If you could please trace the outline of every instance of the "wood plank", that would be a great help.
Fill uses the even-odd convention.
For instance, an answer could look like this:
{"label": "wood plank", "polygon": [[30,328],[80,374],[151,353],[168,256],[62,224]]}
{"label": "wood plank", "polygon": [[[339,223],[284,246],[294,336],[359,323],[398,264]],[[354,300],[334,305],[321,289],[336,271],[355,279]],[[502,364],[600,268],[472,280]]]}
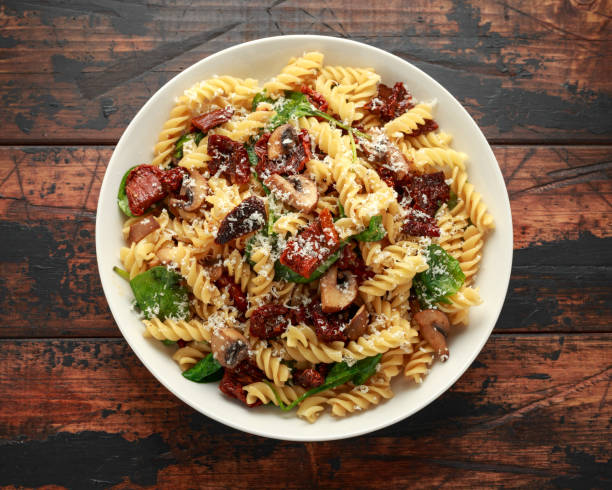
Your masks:
{"label": "wood plank", "polygon": [[6,0],[0,16],[3,31],[0,46],[0,113],[5,124],[0,142],[72,142],[76,144],[116,141],[135,113],[156,90],[174,75],[202,58],[234,44],[270,35],[304,33],[344,37],[366,42],[391,52],[423,68],[459,98],[492,141],[607,142],[612,135],[612,68],[608,2],[566,2],[513,0],[505,2],[447,0],[433,4],[427,0],[377,2],[354,0],[350,8],[340,9],[323,0],[253,1],[246,6],[237,0],[215,1],[179,0],[170,4],[104,1],[55,4],[36,0],[27,2]]}
{"label": "wood plank", "polygon": [[[443,486],[457,488],[481,486],[541,487],[546,486],[604,488],[612,483],[609,428],[612,411],[609,388],[612,382],[611,335],[582,334],[578,335],[494,335],[467,373],[446,394],[416,415],[389,428],[356,439],[321,443],[293,443],[270,440],[244,434],[209,420],[177,400],[151,376],[121,340],[85,340],[1,341],[0,346],[0,391],[4,394],[0,430],[4,439],[0,447],[0,485],[28,486],[55,485],[83,488],[98,485],[146,486],[192,488],[194,480],[205,487],[311,488],[318,485],[346,488],[358,481],[391,488]],[[25,470],[33,460],[37,461],[36,471]]]}
{"label": "wood plank", "polygon": [[[97,336],[119,336],[105,301],[98,278],[94,242],[95,210],[100,186],[112,149],[107,147],[6,147],[0,157],[0,232],[4,239],[0,243],[0,324],[2,337]],[[501,331],[548,331],[552,332],[609,331],[612,324],[611,293],[612,210],[611,147],[537,147],[503,146],[494,148],[510,191],[515,227],[515,258],[509,297],[497,327]]]}

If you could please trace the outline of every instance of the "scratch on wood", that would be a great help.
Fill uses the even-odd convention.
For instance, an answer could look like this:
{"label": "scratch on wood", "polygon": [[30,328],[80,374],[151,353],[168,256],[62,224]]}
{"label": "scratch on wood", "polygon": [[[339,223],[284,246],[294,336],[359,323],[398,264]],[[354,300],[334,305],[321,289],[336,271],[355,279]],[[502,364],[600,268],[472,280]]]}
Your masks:
{"label": "scratch on wood", "polygon": [[468,432],[492,429],[519,419],[523,417],[534,410],[548,407],[552,405],[562,403],[571,395],[579,393],[592,386],[600,382],[612,379],[612,366],[608,366],[606,369],[592,376],[588,377],[566,389],[555,393],[542,399],[535,401],[502,416],[476,425],[469,428]]}

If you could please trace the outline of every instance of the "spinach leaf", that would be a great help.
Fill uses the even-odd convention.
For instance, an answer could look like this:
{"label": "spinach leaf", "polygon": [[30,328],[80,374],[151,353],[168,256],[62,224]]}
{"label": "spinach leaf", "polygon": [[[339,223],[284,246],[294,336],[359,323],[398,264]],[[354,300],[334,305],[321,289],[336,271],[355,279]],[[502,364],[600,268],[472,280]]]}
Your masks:
{"label": "spinach leaf", "polygon": [[380,361],[382,354],[377,355],[360,360],[350,366],[346,362],[336,363],[332,368],[326,378],[325,383],[318,387],[309,390],[289,405],[284,404],[273,386],[268,382],[274,393],[280,408],[286,412],[292,409],[308,397],[351,381],[356,385],[364,384],[376,371],[376,366]]}
{"label": "spinach leaf", "polygon": [[430,308],[436,303],[450,303],[448,296],[457,293],[465,280],[465,276],[461,269],[458,261],[447,253],[443,248],[435,244],[431,244],[426,251],[426,257],[429,268],[425,271],[416,275],[413,284],[417,296],[423,308]]}
{"label": "spinach leaf", "polygon": [[162,321],[166,318],[185,319],[189,317],[189,301],[187,289],[181,285],[182,277],[178,274],[162,266],[156,266],[134,277],[130,282],[131,287],[138,305],[146,318],[157,317]]}
{"label": "spinach leaf", "polygon": [[125,189],[126,184],[128,176],[133,169],[137,167],[137,165],[130,168],[124,175],[120,184],[117,197],[118,205],[121,210],[126,216],[131,217],[136,217],[132,213],[129,207],[129,204]]}
{"label": "spinach leaf", "polygon": [[178,342],[171,340],[167,339],[163,339],[162,342],[164,345],[169,346],[175,345]]}
{"label": "spinach leaf", "polygon": [[183,146],[187,141],[192,140],[194,141],[195,145],[198,145],[202,139],[204,135],[201,131],[194,131],[196,132],[184,134],[180,137],[175,144],[175,148],[174,157],[180,160],[183,156]]}
{"label": "spinach leaf", "polygon": [[450,192],[449,199],[447,203],[448,210],[451,211],[456,206],[458,202],[458,198],[457,194],[453,191],[451,190]]}
{"label": "spinach leaf", "polygon": [[386,231],[382,223],[382,215],[376,215],[371,218],[367,229],[351,237],[359,241],[367,242],[378,241],[383,239],[386,235]]}
{"label": "spinach leaf", "polygon": [[188,380],[199,383],[205,383],[219,381],[223,376],[224,372],[222,367],[214,357],[212,354],[209,354],[197,363],[191,368],[183,372],[182,375]]}
{"label": "spinach leaf", "polygon": [[252,103],[252,112],[256,111],[257,107],[261,102],[265,102],[273,104],[275,102],[271,98],[267,96],[266,89],[265,89],[260,92],[254,96]]}
{"label": "spinach leaf", "polygon": [[275,104],[276,113],[269,122],[268,127],[271,131],[272,130],[281,125],[285,124],[290,120],[305,116],[313,116],[317,111],[308,100],[306,96],[302,92],[286,91],[285,93],[285,97]]}
{"label": "spinach leaf", "polygon": [[331,255],[316,268],[308,279],[282,264],[278,259],[274,264],[275,276],[275,280],[284,280],[288,282],[303,283],[309,283],[319,278],[339,259],[345,244],[343,244],[336,252]]}

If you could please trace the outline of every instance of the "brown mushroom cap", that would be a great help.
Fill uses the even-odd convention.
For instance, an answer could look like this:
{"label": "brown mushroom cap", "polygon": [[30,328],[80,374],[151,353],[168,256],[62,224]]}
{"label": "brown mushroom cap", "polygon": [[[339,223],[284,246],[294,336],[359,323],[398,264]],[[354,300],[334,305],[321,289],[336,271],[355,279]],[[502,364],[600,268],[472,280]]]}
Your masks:
{"label": "brown mushroom cap", "polygon": [[306,212],[310,212],[316,207],[318,200],[318,191],[315,183],[309,179],[301,175],[293,175],[285,178],[277,174],[273,174],[264,181],[265,185],[270,188],[276,197],[286,204],[296,209]]}
{"label": "brown mushroom cap", "polygon": [[447,315],[441,311],[432,309],[420,311],[413,316],[413,320],[417,323],[419,330],[423,337],[430,345],[434,350],[437,357],[443,362],[447,360],[449,352],[446,342],[446,338],[449,332],[450,324]]}
{"label": "brown mushroom cap", "polygon": [[214,358],[223,366],[227,368],[232,368],[248,357],[247,339],[235,328],[227,327],[216,330],[213,334],[211,340],[211,348]]}
{"label": "brown mushroom cap", "polygon": [[138,242],[146,236],[160,227],[159,223],[152,216],[148,216],[131,225],[130,228],[127,240],[129,244],[133,243]]}
{"label": "brown mushroom cap", "polygon": [[268,143],[268,157],[270,160],[274,160],[291,152],[295,146],[299,144],[299,138],[296,129],[290,124],[285,124],[276,128],[270,136]]}
{"label": "brown mushroom cap", "polygon": [[320,280],[321,305],[324,313],[332,313],[340,311],[348,307],[355,299],[357,295],[358,285],[356,276],[350,273],[345,272],[347,280],[343,284],[338,284],[338,270],[337,266],[333,266],[328,271]]}
{"label": "brown mushroom cap", "polygon": [[172,198],[169,206],[177,207],[189,212],[195,211],[201,207],[204,202],[209,190],[208,182],[197,170],[193,169],[189,171],[189,178],[184,178],[179,194],[178,195],[187,199],[180,199]]}
{"label": "brown mushroom cap", "polygon": [[365,334],[367,328],[369,315],[364,304],[358,310],[349,323],[346,329],[346,334],[350,340],[355,340]]}

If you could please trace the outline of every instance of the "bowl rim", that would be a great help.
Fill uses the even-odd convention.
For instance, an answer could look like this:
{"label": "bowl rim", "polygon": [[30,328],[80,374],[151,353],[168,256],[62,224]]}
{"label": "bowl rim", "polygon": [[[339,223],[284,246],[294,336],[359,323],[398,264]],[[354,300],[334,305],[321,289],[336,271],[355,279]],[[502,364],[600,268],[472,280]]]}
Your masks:
{"label": "bowl rim", "polygon": [[[368,44],[350,39],[319,35],[297,34],[289,35],[264,37],[231,46],[208,56],[200,60],[177,74],[161,86],[145,103],[134,116],[124,131],[115,148],[107,166],[99,194],[96,215],[95,237],[98,272],[105,296],[115,322],[129,346],[149,372],[171,393],[183,402],[198,412],[216,421],[232,428],[258,436],[281,440],[301,442],[337,440],[355,437],[382,429],[404,420],[423,409],[451,388],[470,366],[483,349],[499,319],[508,292],[513,256],[513,225],[509,197],[501,169],[491,147],[480,128],[465,108],[448,90],[420,68],[392,53]],[[446,93],[455,103],[457,107],[472,127],[471,131],[486,144],[488,157],[498,165],[492,171],[503,185],[503,195],[497,197],[502,199],[501,207],[510,226],[509,243],[505,245],[509,251],[509,257],[505,257],[507,265],[505,270],[497,271],[499,279],[504,285],[503,295],[494,314],[486,335],[482,337],[462,366],[430,395],[419,399],[414,406],[394,417],[386,419],[373,419],[362,427],[348,432],[320,436],[306,437],[275,433],[256,427],[247,427],[239,422],[228,418],[221,413],[199,406],[164,380],[148,357],[130,342],[117,318],[117,307],[110,299],[117,294],[110,283],[109,274],[102,274],[101,257],[104,246],[102,242],[101,217],[109,209],[104,209],[102,205],[103,197],[109,193],[109,170],[117,158],[118,152],[125,143],[125,136],[133,125],[155,104],[166,86],[177,80],[197,71],[211,61],[228,55],[247,46],[269,43],[287,39],[308,41],[321,40],[342,44],[349,49],[367,49],[385,56],[391,56],[396,63],[417,71],[438,91]]]}

